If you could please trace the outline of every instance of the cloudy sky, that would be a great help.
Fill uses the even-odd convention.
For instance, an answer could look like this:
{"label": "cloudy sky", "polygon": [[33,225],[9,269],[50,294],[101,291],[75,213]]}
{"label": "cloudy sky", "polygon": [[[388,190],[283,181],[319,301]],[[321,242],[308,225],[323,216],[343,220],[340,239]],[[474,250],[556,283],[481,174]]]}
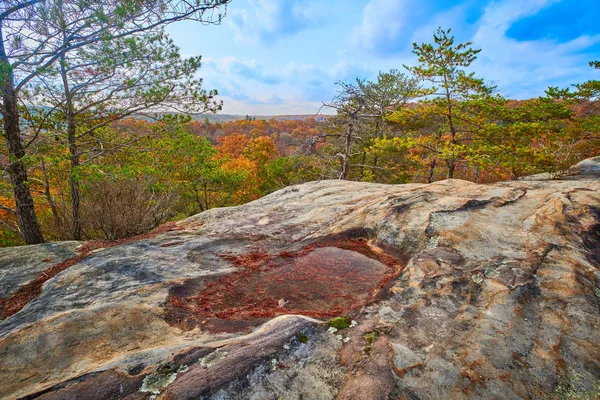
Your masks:
{"label": "cloudy sky", "polygon": [[335,95],[335,82],[339,80],[351,81],[357,78],[374,78],[378,72],[415,64],[416,58],[412,53],[412,42],[431,42],[433,31],[439,26],[451,29],[458,42],[471,41],[474,47],[483,49],[472,68],[478,75],[496,84],[503,95],[513,98],[527,98],[541,95],[548,85],[563,86],[591,79],[600,79],[600,71],[595,71],[588,66],[589,60],[600,59],[600,0],[294,0],[233,0],[221,26],[204,26],[190,21],[169,26],[169,32],[185,55],[203,55],[202,73],[206,88],[217,88],[225,104],[223,113],[265,115],[288,114],[315,114],[323,102]]}

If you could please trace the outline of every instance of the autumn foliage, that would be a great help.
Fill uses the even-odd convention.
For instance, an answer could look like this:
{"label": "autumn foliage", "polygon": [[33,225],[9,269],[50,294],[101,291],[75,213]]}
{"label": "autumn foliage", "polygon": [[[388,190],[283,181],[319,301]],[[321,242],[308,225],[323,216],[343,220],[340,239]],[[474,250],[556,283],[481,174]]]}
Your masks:
{"label": "autumn foliage", "polygon": [[[24,135],[30,146],[26,157],[21,158],[29,174],[28,185],[34,199],[36,214],[47,240],[73,239],[72,187],[75,180],[80,192],[80,225],[84,239],[117,240],[146,232],[168,221],[173,221],[213,208],[242,204],[287,186],[314,180],[338,178],[360,181],[397,184],[411,182],[427,183],[448,178],[462,179],[483,183],[522,178],[528,175],[544,173],[546,178],[562,178],[569,167],[586,158],[600,156],[600,81],[584,82],[565,89],[551,87],[541,97],[519,101],[504,98],[467,68],[479,53],[469,43],[455,44],[450,32],[439,29],[434,36],[434,44],[413,45],[420,64],[406,73],[396,70],[379,74],[375,81],[360,79],[354,84],[339,82],[341,93],[329,105],[338,114],[326,117],[257,119],[252,117],[224,123],[214,123],[182,114],[156,114],[152,120],[138,116],[117,120],[99,127],[79,126],[85,133],[78,142],[79,161],[74,165],[70,148],[73,144],[55,127],[61,124],[60,116],[37,125],[38,131],[27,130],[31,125],[23,124]],[[5,175],[0,182],[0,246],[22,244],[10,179]],[[8,149],[0,147],[0,169],[9,166]]]}

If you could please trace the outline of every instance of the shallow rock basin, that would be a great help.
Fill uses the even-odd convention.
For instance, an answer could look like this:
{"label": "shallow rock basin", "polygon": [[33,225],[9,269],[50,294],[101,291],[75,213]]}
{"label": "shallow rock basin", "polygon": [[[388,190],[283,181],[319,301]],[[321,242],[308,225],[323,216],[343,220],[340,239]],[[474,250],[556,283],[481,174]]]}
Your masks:
{"label": "shallow rock basin", "polygon": [[235,265],[242,267],[242,271],[213,280],[191,280],[180,286],[173,288],[170,293],[167,320],[171,323],[189,329],[199,325],[213,331],[233,331],[255,326],[276,315],[295,314],[324,318],[342,315],[369,302],[396,273],[400,263],[397,259],[373,248],[364,240],[344,240],[333,244],[323,243],[306,247],[295,253],[285,251],[274,255],[256,251],[240,256],[223,256]]}

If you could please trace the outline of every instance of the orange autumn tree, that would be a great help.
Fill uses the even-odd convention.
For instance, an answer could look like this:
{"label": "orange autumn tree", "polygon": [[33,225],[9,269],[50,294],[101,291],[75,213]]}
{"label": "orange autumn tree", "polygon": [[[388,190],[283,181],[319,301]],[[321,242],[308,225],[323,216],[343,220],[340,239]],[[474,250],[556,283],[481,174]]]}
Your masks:
{"label": "orange autumn tree", "polygon": [[265,136],[261,136],[249,140],[243,150],[243,155],[251,161],[255,162],[258,168],[264,167],[268,163],[273,161],[280,156],[279,151],[278,151],[272,138]]}
{"label": "orange autumn tree", "polygon": [[280,155],[272,138],[265,136],[260,136],[251,138],[244,134],[233,133],[227,136],[217,138],[217,150],[220,158],[225,161],[222,167],[226,170],[234,171],[246,174],[242,187],[233,195],[235,202],[243,202],[253,200],[264,194],[260,187],[264,184],[265,177],[264,170],[268,164],[276,160]]}
{"label": "orange autumn tree", "polygon": [[231,195],[233,203],[241,203],[258,198],[260,194],[256,189],[258,185],[257,168],[256,164],[244,156],[243,152],[250,139],[247,135],[236,132],[234,132],[226,136],[221,136],[217,137],[217,146],[218,156],[223,162],[222,169],[245,177],[237,191]]}
{"label": "orange autumn tree", "polygon": [[219,136],[217,139],[217,149],[220,155],[227,156],[232,158],[236,158],[241,156],[244,149],[248,143],[250,139],[247,135],[234,132],[229,135],[225,136]]}

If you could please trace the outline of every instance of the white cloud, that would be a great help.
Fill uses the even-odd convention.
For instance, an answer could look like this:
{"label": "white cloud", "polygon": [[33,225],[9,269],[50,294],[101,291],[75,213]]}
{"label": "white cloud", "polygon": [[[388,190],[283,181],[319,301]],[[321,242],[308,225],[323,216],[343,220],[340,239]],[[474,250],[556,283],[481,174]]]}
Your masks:
{"label": "white cloud", "polygon": [[565,86],[586,80],[590,70],[587,58],[581,51],[600,42],[600,35],[592,36],[583,36],[568,42],[560,43],[551,40],[519,41],[506,37],[506,32],[513,22],[523,17],[534,14],[557,0],[532,0],[527,2],[520,0],[507,0],[509,1],[494,2],[487,7],[483,16],[479,21],[477,31],[473,37],[474,47],[483,49],[473,67],[477,74],[496,83],[504,96],[519,98],[526,98],[541,95],[549,85]]}
{"label": "white cloud", "polygon": [[351,35],[351,44],[369,51],[387,50],[391,48],[395,48],[400,44],[401,38],[401,34],[409,16],[407,11],[411,8],[410,0],[370,0],[364,9],[363,16],[361,24],[355,27]]}
{"label": "white cloud", "polygon": [[303,30],[321,26],[326,20],[326,8],[322,3],[298,0],[248,0],[252,10],[240,9],[231,9],[229,22],[236,33],[236,40],[244,42],[250,42],[266,44],[271,44],[287,36],[291,36]]}
{"label": "white cloud", "polygon": [[[600,36],[583,36],[564,43],[548,40],[520,41],[507,37],[507,31],[516,21],[535,14],[558,0],[467,0],[457,3],[447,0],[436,3],[437,8],[433,10],[433,2],[428,0],[369,0],[364,6],[359,25],[351,26],[358,21],[349,22],[343,31],[335,31],[348,40],[337,47],[337,57],[331,57],[329,63],[314,60],[304,64],[300,55],[295,62],[279,62],[272,51],[252,53],[244,57],[223,57],[205,60],[201,73],[207,88],[216,87],[224,96],[226,112],[248,114],[316,113],[323,101],[328,101],[336,94],[335,82],[339,80],[352,81],[356,78],[374,78],[378,70],[401,69],[403,64],[415,64],[416,58],[411,52],[411,42],[431,42],[433,32],[437,27],[452,28],[457,42],[473,41],[473,47],[483,49],[472,68],[478,75],[497,84],[506,97],[524,98],[542,95],[545,88],[550,85],[564,86],[589,79],[595,74],[588,65],[590,49],[600,43]],[[250,0],[251,7],[244,10],[233,10],[233,24],[245,40],[255,40],[262,44],[309,29],[324,15],[322,2],[305,3],[298,0]],[[322,44],[317,42],[306,46],[301,35],[291,42],[300,45],[299,52]],[[267,58],[254,59],[262,53],[267,53]],[[281,21],[293,21],[286,25]]]}
{"label": "white cloud", "polygon": [[[282,66],[273,66],[265,67],[261,65],[254,59],[243,59],[231,56],[214,59],[209,58],[205,60],[201,72],[206,88],[216,88],[223,96],[226,112],[232,112],[233,108],[239,110],[240,104],[246,104],[248,110],[284,110],[286,104],[292,104],[296,113],[302,105],[306,113],[315,113],[321,105],[321,101],[330,99],[334,93],[334,84],[335,80],[328,68],[309,64],[302,64],[291,62]],[[247,110],[245,113],[255,113]]]}

